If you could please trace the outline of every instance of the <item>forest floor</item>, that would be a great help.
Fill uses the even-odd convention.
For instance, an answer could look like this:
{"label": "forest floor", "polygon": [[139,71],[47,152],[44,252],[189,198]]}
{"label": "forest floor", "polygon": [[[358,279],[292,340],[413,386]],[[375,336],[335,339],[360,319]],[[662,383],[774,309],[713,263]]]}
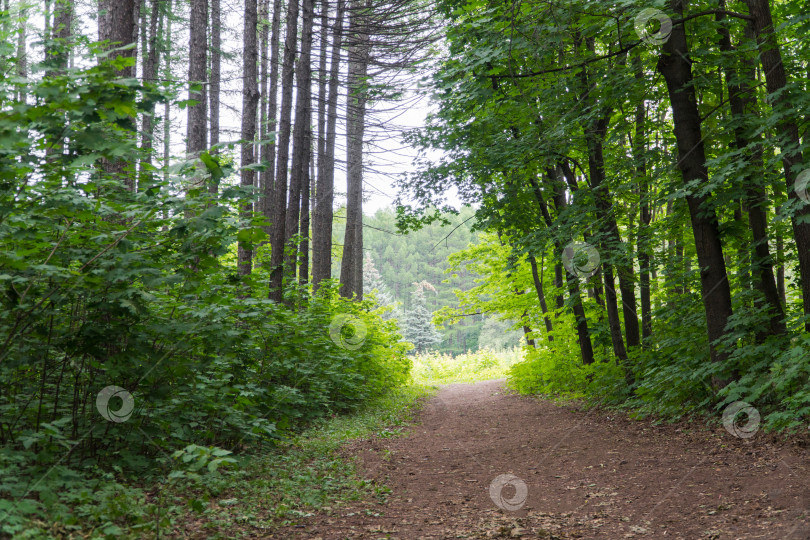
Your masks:
{"label": "forest floor", "polygon": [[[761,432],[748,439],[735,438],[720,425],[711,427],[690,423],[654,425],[650,420],[630,420],[626,415],[510,394],[501,380],[443,386],[421,411],[407,437],[357,440],[343,449],[346,456],[358,456],[361,474],[392,489],[386,501],[350,502],[322,510],[272,534],[270,538],[331,539],[567,538],[778,539],[810,539],[810,449],[799,441],[786,441]],[[520,480],[501,489],[491,483],[506,473]]]}

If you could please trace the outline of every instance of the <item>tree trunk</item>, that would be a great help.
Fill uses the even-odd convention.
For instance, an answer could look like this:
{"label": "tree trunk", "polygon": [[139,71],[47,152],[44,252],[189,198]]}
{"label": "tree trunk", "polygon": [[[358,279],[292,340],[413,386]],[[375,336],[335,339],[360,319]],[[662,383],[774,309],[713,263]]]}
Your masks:
{"label": "tree trunk", "polygon": [[[208,8],[207,0],[191,0],[190,7],[189,66],[188,76],[189,84],[189,100],[193,100],[197,103],[187,108],[187,150],[188,158],[192,159],[196,157],[207,148],[207,105],[206,101],[207,63],[207,30]],[[194,88],[195,84],[199,88]]]}
{"label": "tree trunk", "polygon": [[[255,163],[254,153],[256,129],[257,110],[259,98],[258,81],[258,60],[257,35],[258,25],[257,0],[246,0],[244,16],[243,67],[242,115],[241,132],[241,161],[240,184],[244,187],[253,187],[255,179],[255,170],[247,168]],[[238,274],[242,277],[251,273],[252,261],[252,248],[243,241],[238,241]],[[250,220],[252,213],[252,203],[247,202],[241,206],[240,217],[243,222]]]}
{"label": "tree trunk", "polygon": [[[143,56],[143,81],[148,84],[156,84],[158,65],[158,39],[162,31],[164,16],[162,3],[156,0],[152,0],[149,21],[149,29],[148,33],[144,30],[143,34],[146,42],[146,52]],[[154,151],[154,121],[155,105],[151,104],[148,111],[143,115],[141,151],[142,155],[138,186],[141,191],[148,189],[153,184],[152,161],[152,155]]]}
{"label": "tree trunk", "polygon": [[[753,284],[763,298],[769,314],[769,331],[759,333],[758,339],[762,340],[768,335],[779,335],[787,332],[783,311],[775,281],[773,270],[773,261],[769,252],[767,229],[767,212],[768,204],[762,179],[764,175],[762,140],[760,135],[748,136],[745,129],[746,115],[750,113],[756,113],[756,99],[752,92],[752,87],[756,85],[755,68],[743,57],[742,69],[738,71],[726,65],[724,72],[732,116],[735,120],[734,137],[735,145],[742,155],[747,155],[747,164],[743,171],[743,186],[746,196],[745,204],[752,233],[754,256],[751,266],[754,273]],[[720,26],[720,51],[734,53],[728,27]],[[746,33],[749,37],[753,37],[753,29],[749,29]],[[721,9],[725,9],[725,2],[721,0],[720,5]],[[722,22],[723,14],[716,16]]]}
{"label": "tree trunk", "polygon": [[[265,168],[268,161],[268,145],[266,141],[269,137],[268,116],[268,62],[269,24],[268,20],[269,14],[269,0],[259,0],[259,22],[260,26],[259,35],[259,93],[260,97],[259,106],[259,131],[258,138],[260,142],[256,151],[256,158]],[[258,199],[255,205],[255,212],[267,216],[267,184],[270,177],[268,169],[263,169],[257,172],[257,188]],[[269,192],[272,193],[272,185]]]}
{"label": "tree trunk", "polygon": [[810,215],[810,206],[801,200],[794,185],[797,176],[803,167],[804,159],[801,151],[798,126],[799,112],[791,109],[789,96],[786,90],[787,79],[775,30],[768,0],[745,0],[750,14],[753,18],[753,26],[757,39],[761,62],[765,77],[769,101],[772,106],[777,119],[776,126],[780,140],[777,144],[781,149],[781,155],[788,193],[788,198],[799,208],[791,218],[797,252],[803,304],[803,313],[806,318],[804,331],[810,331],[810,222],[806,216]]}
{"label": "tree trunk", "polygon": [[[98,28],[100,41],[109,41],[108,49],[116,48],[134,44],[136,46],[117,52],[116,56],[127,58],[136,58],[138,37],[139,3],[134,0],[100,0],[99,7]],[[121,159],[112,161],[102,160],[102,168],[106,174],[119,178],[129,191],[135,189],[135,176],[131,166]],[[120,78],[135,78],[135,68],[134,64],[125,67],[118,71]],[[124,127],[134,133],[136,131],[134,118]]]}
{"label": "tree trunk", "polygon": [[[327,101],[325,106],[327,110],[324,141],[322,147],[319,139],[318,158],[318,175],[313,223],[313,268],[312,272],[313,290],[317,289],[322,280],[331,278],[331,251],[333,212],[336,128],[339,82],[340,52],[342,44],[343,22],[345,10],[345,0],[338,0],[331,54]],[[324,3],[321,26],[325,29],[327,10],[326,1]]]}
{"label": "tree trunk", "polygon": [[552,333],[553,329],[552,323],[548,315],[548,311],[542,284],[542,278],[538,271],[537,263],[534,256],[530,254],[529,259],[531,267],[534,285],[537,293],[542,312],[547,333],[547,338],[550,344],[553,342],[553,337]]}
{"label": "tree trunk", "polygon": [[365,82],[369,54],[368,29],[365,23],[365,8],[360,0],[353,0],[350,10],[350,41],[348,49],[347,160],[347,205],[346,224],[340,280],[340,294],[347,298],[355,297],[362,301],[362,252],[363,246],[362,233],[363,149],[366,97],[367,91]]}
{"label": "tree trunk", "polygon": [[[285,233],[285,244],[287,248],[284,258],[285,273],[291,283],[295,280],[299,256],[297,252],[298,244],[296,237],[299,233],[301,212],[308,212],[308,206],[302,207],[302,190],[308,182],[309,150],[311,135],[310,119],[311,99],[311,56],[312,34],[314,17],[313,0],[302,0],[302,24],[301,49],[296,68],[296,96],[295,119],[293,134],[293,148],[292,165],[290,173],[289,202],[286,216]],[[306,234],[303,230],[300,234]]]}
{"label": "tree trunk", "polygon": [[266,228],[267,235],[272,235],[272,228],[275,196],[276,139],[278,91],[279,65],[280,24],[282,7],[281,0],[275,0],[273,6],[273,14],[271,26],[270,47],[270,52],[268,61],[270,68],[267,113],[267,127],[268,137],[272,142],[266,144],[265,151],[266,158],[264,159],[265,169],[262,173],[262,210],[266,218],[272,225]]}
{"label": "tree trunk", "polygon": [[[220,0],[211,0],[211,62],[209,95],[210,117],[210,147],[216,146],[220,141],[220,102],[221,70],[221,11]],[[209,185],[209,192],[215,195],[218,191],[218,183],[212,180]],[[212,150],[212,153],[218,153],[218,150]]]}
{"label": "tree trunk", "polygon": [[[650,231],[651,213],[648,199],[649,195],[649,180],[647,176],[646,157],[647,137],[645,124],[646,120],[646,110],[645,105],[643,101],[637,104],[635,112],[635,129],[632,147],[632,152],[638,179],[640,206],[638,240],[639,277],[640,285],[640,298],[642,314],[642,345],[652,334],[652,324],[650,282],[651,250],[650,241]],[[634,74],[637,80],[643,79],[643,75],[640,56],[636,55],[633,59]]]}
{"label": "tree trunk", "polygon": [[297,29],[299,6],[298,0],[289,0],[286,21],[286,31],[282,71],[282,94],[278,141],[278,150],[273,199],[271,246],[271,268],[269,298],[278,302],[282,301],[283,293],[285,229],[287,198],[287,184],[293,90],[294,63],[297,50]]}
{"label": "tree trunk", "polygon": [[[665,78],[672,107],[675,134],[678,151],[678,165],[685,185],[697,184],[704,185],[709,181],[696,94],[693,83],[685,30],[683,24],[674,26],[669,39],[664,45],[658,63],[658,69]],[[724,336],[727,323],[732,313],[731,297],[716,214],[706,203],[709,196],[693,193],[686,196],[691,219],[699,265],[703,300],[707,323],[707,329],[711,360],[717,362],[725,360],[726,356],[718,351],[715,342]],[[683,0],[671,0],[671,7],[679,16],[683,16]],[[712,382],[716,389],[725,385],[727,382],[714,377]]]}

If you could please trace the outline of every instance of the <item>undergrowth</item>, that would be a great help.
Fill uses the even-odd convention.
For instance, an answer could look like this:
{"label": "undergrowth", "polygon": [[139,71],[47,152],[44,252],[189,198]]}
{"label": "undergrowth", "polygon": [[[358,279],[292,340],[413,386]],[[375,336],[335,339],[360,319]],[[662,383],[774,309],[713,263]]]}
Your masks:
{"label": "undergrowth", "polygon": [[[289,524],[317,509],[329,509],[342,501],[377,498],[383,500],[388,489],[358,476],[354,462],[339,455],[338,450],[348,440],[372,436],[387,438],[402,435],[422,399],[431,394],[429,387],[413,385],[399,388],[371,401],[355,412],[316,420],[308,428],[272,447],[260,446],[245,449],[239,456],[218,448],[192,445],[174,454],[172,467],[162,477],[141,484],[127,483],[115,474],[101,475],[92,480],[75,475],[71,479],[63,478],[64,489],[48,519],[36,516],[18,523],[15,533],[4,532],[10,538],[130,538],[178,536],[202,532],[209,538],[251,538],[282,525]],[[0,517],[7,509],[8,501],[0,501]]]}

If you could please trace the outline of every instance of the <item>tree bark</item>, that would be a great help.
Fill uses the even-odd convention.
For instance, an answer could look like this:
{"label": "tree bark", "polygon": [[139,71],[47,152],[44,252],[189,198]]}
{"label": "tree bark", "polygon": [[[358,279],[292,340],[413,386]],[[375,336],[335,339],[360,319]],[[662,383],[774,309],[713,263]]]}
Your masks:
{"label": "tree bark", "polygon": [[[244,187],[253,187],[255,179],[255,170],[247,168],[255,163],[254,151],[256,130],[257,110],[259,98],[258,81],[258,59],[257,36],[258,25],[257,0],[245,0],[243,48],[243,71],[244,75],[242,96],[241,153],[241,161],[240,184]],[[238,241],[238,274],[242,277],[251,273],[252,265],[252,249],[246,242]],[[240,212],[240,217],[243,222],[250,220],[253,210],[252,203],[243,203]]]}
{"label": "tree bark", "polygon": [[[308,176],[311,133],[310,121],[311,97],[311,56],[312,34],[314,17],[313,0],[302,0],[302,22],[301,49],[296,68],[296,95],[295,122],[293,132],[293,148],[292,165],[290,173],[289,200],[285,228],[285,244],[287,248],[284,258],[285,273],[290,282],[295,281],[299,255],[296,237],[299,233],[301,213],[308,212],[308,205],[302,208],[302,190],[308,182]],[[300,234],[306,234],[303,230]]]}
{"label": "tree bark", "polygon": [[267,115],[268,128],[267,126],[268,137],[272,142],[265,145],[266,157],[264,161],[265,169],[262,173],[262,211],[271,225],[265,229],[268,235],[272,235],[272,228],[275,196],[276,139],[278,94],[279,64],[280,26],[282,6],[281,0],[275,0],[273,6],[273,14],[271,26],[269,64],[270,68],[268,98]]}
{"label": "tree bark", "polygon": [[753,28],[757,38],[760,60],[766,81],[769,102],[772,106],[777,117],[776,128],[781,141],[777,144],[780,148],[789,201],[793,202],[798,208],[791,220],[797,252],[803,304],[803,313],[806,318],[804,330],[810,332],[810,224],[809,220],[810,206],[800,199],[794,185],[797,176],[801,171],[804,161],[801,150],[798,126],[799,112],[791,108],[789,94],[786,90],[787,78],[774,28],[769,0],[744,0],[753,19]]}
{"label": "tree bark", "polygon": [[[669,40],[664,43],[657,67],[665,79],[673,113],[674,129],[678,151],[678,165],[685,185],[704,185],[709,181],[701,128],[701,120],[698,109],[684,24],[674,26]],[[706,319],[711,361],[718,362],[725,360],[727,354],[719,352],[715,342],[724,336],[729,318],[732,314],[731,298],[716,214],[707,205],[708,195],[692,193],[686,196],[690,215],[700,270],[701,286]],[[676,14],[683,16],[683,0],[671,0],[671,7]],[[712,383],[715,388],[724,386],[727,382],[714,377]]]}
{"label": "tree bark", "polygon": [[[188,79],[190,84],[188,98],[197,103],[187,108],[187,150],[188,158],[192,159],[196,157],[207,148],[207,105],[206,101],[207,65],[207,35],[208,5],[207,0],[191,0],[190,7],[189,63]],[[195,84],[200,89],[194,89]]]}
{"label": "tree bark", "polygon": [[[156,84],[158,65],[158,39],[162,31],[164,16],[161,1],[151,0],[151,11],[149,19],[148,32],[144,31],[146,46],[146,52],[143,58],[143,79],[145,84]],[[149,110],[143,115],[141,148],[142,158],[138,183],[138,187],[142,192],[153,185],[152,160],[152,155],[154,151],[154,121],[155,105],[151,104]]]}
{"label": "tree bark", "polygon": [[[98,22],[99,40],[109,42],[108,49],[116,48],[134,44],[136,46],[117,52],[116,56],[135,59],[137,55],[139,4],[136,0],[100,0]],[[133,166],[120,159],[115,161],[102,160],[102,168],[106,174],[119,178],[128,190],[135,190],[135,176]],[[122,78],[135,78],[135,63],[118,71],[118,75]],[[124,128],[135,132],[135,118]]]}
{"label": "tree bark", "polygon": [[340,294],[347,298],[355,297],[362,301],[362,253],[363,245],[362,234],[363,142],[365,124],[366,88],[366,77],[369,53],[368,29],[364,23],[366,7],[358,0],[353,0],[350,9],[350,39],[348,54],[347,155],[347,205],[346,224],[340,280]]}
{"label": "tree bark", "polygon": [[[211,52],[210,50],[211,61],[209,95],[210,119],[210,148],[218,145],[220,141],[220,110],[221,78],[221,10],[220,0],[211,0]],[[209,184],[209,192],[215,195],[218,191],[218,183],[212,180]],[[218,153],[218,150],[212,150],[212,153]]]}
{"label": "tree bark", "polygon": [[278,150],[273,197],[271,244],[271,269],[269,293],[269,299],[279,302],[283,300],[284,256],[287,196],[288,166],[290,139],[294,74],[294,63],[297,50],[297,35],[299,4],[298,0],[289,0],[286,21],[286,31],[282,71],[282,93],[278,140]]}
{"label": "tree bark", "polygon": [[[331,278],[332,266],[332,238],[335,156],[337,109],[339,86],[340,53],[342,45],[343,21],[345,10],[345,0],[338,0],[335,24],[332,32],[333,38],[331,53],[326,116],[325,135],[322,148],[319,139],[318,160],[318,175],[313,223],[313,291],[317,289],[322,280]],[[327,11],[326,3],[324,2],[321,27],[325,28]]]}
{"label": "tree bark", "polygon": [[[745,127],[747,114],[756,114],[756,99],[751,90],[756,84],[754,67],[743,57],[740,71],[731,68],[726,64],[724,74],[732,116],[735,120],[734,143],[739,152],[747,158],[747,165],[744,169],[743,186],[745,193],[745,205],[752,234],[754,257],[751,266],[754,273],[753,285],[763,298],[769,314],[769,331],[759,332],[758,339],[762,340],[768,335],[781,335],[787,332],[784,314],[775,281],[773,270],[773,260],[769,251],[767,228],[767,212],[768,204],[762,180],[764,173],[762,142],[760,134],[749,137]],[[727,53],[734,53],[728,28],[720,26],[720,50]],[[749,37],[753,37],[753,28],[746,32]],[[725,2],[721,0],[720,7],[725,10]],[[716,17],[722,22],[723,14]]]}

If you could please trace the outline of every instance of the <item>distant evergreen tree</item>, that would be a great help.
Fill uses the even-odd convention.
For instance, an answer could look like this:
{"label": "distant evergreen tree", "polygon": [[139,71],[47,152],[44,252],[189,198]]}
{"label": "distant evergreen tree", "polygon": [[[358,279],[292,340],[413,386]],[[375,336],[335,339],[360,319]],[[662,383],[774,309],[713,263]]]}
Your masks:
{"label": "distant evergreen tree", "polygon": [[411,294],[411,307],[405,313],[401,325],[405,340],[414,344],[416,353],[423,353],[433,345],[440,343],[443,339],[432,324],[432,314],[427,308],[424,292],[426,288],[436,293],[435,288],[426,281],[414,284],[416,288]]}

